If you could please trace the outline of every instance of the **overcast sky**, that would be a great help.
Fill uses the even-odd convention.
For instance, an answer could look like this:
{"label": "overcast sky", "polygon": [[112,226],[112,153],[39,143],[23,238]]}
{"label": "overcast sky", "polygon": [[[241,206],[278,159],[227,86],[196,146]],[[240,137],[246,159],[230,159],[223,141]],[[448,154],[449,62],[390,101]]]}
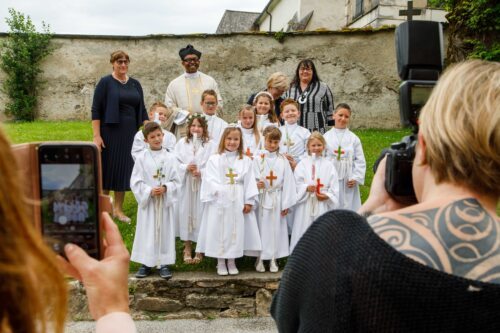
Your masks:
{"label": "overcast sky", "polygon": [[4,18],[9,17],[8,8],[13,8],[29,16],[40,32],[42,21],[49,24],[51,32],[59,34],[131,35],[166,34],[214,33],[226,9],[256,12],[262,12],[269,0],[0,0],[0,32],[5,32],[9,30]]}

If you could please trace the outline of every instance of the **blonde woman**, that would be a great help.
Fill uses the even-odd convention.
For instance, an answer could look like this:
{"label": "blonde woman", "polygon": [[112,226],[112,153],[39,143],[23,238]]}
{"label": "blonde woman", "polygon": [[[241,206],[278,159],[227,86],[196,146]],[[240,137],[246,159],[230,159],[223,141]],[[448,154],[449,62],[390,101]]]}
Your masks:
{"label": "blonde woman", "polygon": [[[288,77],[284,73],[280,72],[275,72],[269,76],[266,87],[267,87],[264,91],[270,93],[274,101],[274,110],[278,119],[280,119],[280,106],[283,101],[282,95],[288,90],[290,85]],[[253,105],[256,97],[258,93],[253,93],[249,98],[247,102],[248,105]]]}
{"label": "blonde woman", "polygon": [[500,332],[500,221],[496,213],[500,190],[500,64],[476,60],[462,63],[450,69],[442,76],[421,113],[417,148],[412,172],[418,204],[403,208],[392,201],[384,188],[385,161],[380,165],[373,181],[369,197],[360,210],[364,215],[374,214],[367,219],[349,211],[332,211],[319,218],[302,238],[288,262],[271,310],[280,331],[322,331],[481,332]]}

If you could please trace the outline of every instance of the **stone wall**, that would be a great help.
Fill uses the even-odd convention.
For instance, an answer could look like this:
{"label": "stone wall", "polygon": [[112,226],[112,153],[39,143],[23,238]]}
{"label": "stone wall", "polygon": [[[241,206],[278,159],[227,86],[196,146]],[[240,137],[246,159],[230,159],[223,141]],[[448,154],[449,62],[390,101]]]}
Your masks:
{"label": "stone wall", "polygon": [[[143,279],[129,278],[130,307],[132,316],[136,320],[191,319],[211,319],[219,317],[240,317],[269,316],[269,309],[273,294],[278,287],[281,274],[273,273],[244,272],[236,276],[219,277],[214,273],[192,272],[184,272],[180,273],[174,273],[172,280],[166,281],[158,277],[150,277]],[[70,293],[69,316],[71,321],[90,320],[84,288],[78,281],[72,281],[70,285]]]}
{"label": "stone wall", "polygon": [[[183,72],[178,54],[179,49],[190,43],[203,52],[200,70],[213,76],[218,81],[224,102],[224,119],[233,121],[240,105],[245,102],[250,94],[263,88],[269,74],[281,70],[292,77],[299,61],[305,58],[312,58],[317,66],[321,80],[327,83],[334,93],[335,103],[348,102],[356,112],[352,127],[391,128],[399,126],[398,95],[397,91],[399,83],[396,67],[393,29],[380,31],[334,32],[299,33],[287,35],[283,43],[279,43],[273,36],[260,33],[221,35],[206,35],[125,37],[56,35],[53,40],[54,51],[42,64],[44,85],[40,92],[39,108],[39,118],[49,120],[89,120],[94,88],[100,77],[110,73],[109,54],[116,49],[126,50],[131,55],[130,74],[139,80],[144,88],[146,104],[150,105],[157,100],[163,100],[168,83]],[[6,96],[0,91],[0,119],[4,119]],[[0,82],[5,78],[4,73],[0,71]]]}

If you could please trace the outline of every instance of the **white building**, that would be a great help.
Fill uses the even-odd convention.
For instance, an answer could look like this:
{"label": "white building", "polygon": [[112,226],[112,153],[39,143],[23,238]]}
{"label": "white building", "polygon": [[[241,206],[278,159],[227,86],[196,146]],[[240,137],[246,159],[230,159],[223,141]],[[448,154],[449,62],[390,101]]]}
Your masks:
{"label": "white building", "polygon": [[[254,27],[260,31],[302,31],[325,30],[338,30],[344,28],[360,28],[369,26],[376,28],[385,25],[397,25],[407,19],[399,14],[399,10],[407,9],[407,0],[270,0],[264,9],[254,22]],[[446,22],[444,10],[427,8],[427,0],[414,0],[413,8],[421,9],[421,14],[413,17],[414,20],[428,20],[442,22]]]}

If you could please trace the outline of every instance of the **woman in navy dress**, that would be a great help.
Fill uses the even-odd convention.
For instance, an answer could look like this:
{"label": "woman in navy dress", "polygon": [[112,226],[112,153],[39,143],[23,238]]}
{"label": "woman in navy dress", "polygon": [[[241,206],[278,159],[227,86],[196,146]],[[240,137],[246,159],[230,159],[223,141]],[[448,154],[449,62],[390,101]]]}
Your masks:
{"label": "woman in navy dress", "polygon": [[109,194],[110,190],[114,192],[114,217],[123,222],[130,222],[130,218],[123,213],[123,203],[126,191],[130,191],[130,179],[134,163],[131,154],[134,136],[139,128],[148,118],[144,102],[143,91],[139,82],[127,75],[130,59],[128,54],[120,50],[112,53],[110,59],[112,66],[113,72],[100,80],[95,89],[92,107],[92,118],[93,140],[101,152],[103,188],[105,194]]}

